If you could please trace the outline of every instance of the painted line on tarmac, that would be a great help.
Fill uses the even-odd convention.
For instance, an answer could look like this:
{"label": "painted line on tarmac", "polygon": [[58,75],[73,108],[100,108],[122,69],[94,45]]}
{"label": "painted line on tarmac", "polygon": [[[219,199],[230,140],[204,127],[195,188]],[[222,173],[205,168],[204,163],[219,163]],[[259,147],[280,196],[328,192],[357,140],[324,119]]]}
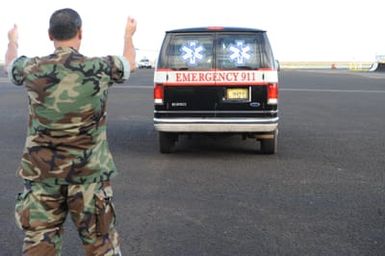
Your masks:
{"label": "painted line on tarmac", "polygon": [[[356,93],[375,94],[385,94],[385,90],[350,90],[328,89],[319,89],[297,88],[281,88],[278,90],[282,91],[293,92],[307,92],[328,93]],[[114,85],[110,88],[127,89],[153,89],[153,85]],[[0,84],[6,84],[11,85],[10,81],[7,78],[6,80],[0,79]],[[12,88],[21,88],[17,86],[16,86],[12,86]]]}
{"label": "painted line on tarmac", "polygon": [[[318,89],[298,88],[282,88],[278,89],[281,91],[296,92],[310,92],[331,93],[368,93],[377,94],[375,93],[385,94],[385,90],[351,90],[345,89],[347,90],[333,89]],[[118,85],[116,86],[112,86],[112,88],[133,89],[153,89],[153,86],[143,85]]]}
{"label": "painted line on tarmac", "polygon": [[112,88],[116,88],[131,89],[153,89],[153,85],[126,85],[112,85],[111,89]]}
{"label": "painted line on tarmac", "polygon": [[278,90],[282,91],[295,92],[311,92],[330,93],[368,93],[377,94],[377,93],[381,94],[385,94],[385,90],[349,90],[331,89],[318,89],[296,88],[281,88]]}
{"label": "painted line on tarmac", "polygon": [[0,84],[6,84],[10,83],[9,79],[7,78],[1,77],[0,80]]}
{"label": "painted line on tarmac", "polygon": [[[153,89],[153,86],[143,85],[114,85],[110,88],[115,88],[132,89]],[[24,86],[15,86],[7,79],[4,80],[0,79],[0,84],[3,85],[7,85],[7,87],[14,88],[20,88]]]}

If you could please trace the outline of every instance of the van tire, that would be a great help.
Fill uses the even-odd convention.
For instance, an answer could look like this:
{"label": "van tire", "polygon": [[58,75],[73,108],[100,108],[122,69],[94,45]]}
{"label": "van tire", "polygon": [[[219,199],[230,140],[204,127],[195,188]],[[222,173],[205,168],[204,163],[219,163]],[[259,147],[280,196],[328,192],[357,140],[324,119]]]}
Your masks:
{"label": "van tire", "polygon": [[159,149],[160,153],[172,153],[174,150],[175,143],[177,139],[177,134],[164,132],[159,132]]}
{"label": "van tire", "polygon": [[277,153],[278,139],[278,133],[277,129],[274,133],[274,135],[273,139],[265,139],[261,140],[261,152],[264,154],[273,154]]}

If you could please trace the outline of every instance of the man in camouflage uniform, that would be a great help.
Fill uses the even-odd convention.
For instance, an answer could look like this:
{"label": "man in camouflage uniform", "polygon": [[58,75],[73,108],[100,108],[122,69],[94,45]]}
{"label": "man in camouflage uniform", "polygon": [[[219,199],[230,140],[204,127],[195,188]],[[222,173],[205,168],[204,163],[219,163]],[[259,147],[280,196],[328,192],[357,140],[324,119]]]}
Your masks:
{"label": "man in camouflage uniform", "polygon": [[28,58],[23,56],[17,58],[18,34],[16,25],[8,33],[9,42],[6,58],[9,78],[15,85],[24,85],[28,93],[29,105],[29,124],[26,142],[18,175],[24,179],[24,192],[19,194],[16,204],[16,218],[18,225],[25,232],[23,255],[49,256],[47,255],[61,255],[61,237],[66,216],[69,212],[78,231],[87,255],[121,255],[119,247],[118,236],[115,227],[115,214],[112,202],[112,190],[110,180],[116,173],[116,168],[109,149],[106,136],[106,104],[109,85],[123,82],[135,68],[135,50],[133,46],[132,37],[136,30],[136,21],[128,17],[125,33],[123,57],[113,56],[98,58],[88,58],[78,52],[82,38],[81,19],[77,12],[71,9],[62,9],[53,13],[50,19],[49,36],[55,47],[54,53],[45,57]]}

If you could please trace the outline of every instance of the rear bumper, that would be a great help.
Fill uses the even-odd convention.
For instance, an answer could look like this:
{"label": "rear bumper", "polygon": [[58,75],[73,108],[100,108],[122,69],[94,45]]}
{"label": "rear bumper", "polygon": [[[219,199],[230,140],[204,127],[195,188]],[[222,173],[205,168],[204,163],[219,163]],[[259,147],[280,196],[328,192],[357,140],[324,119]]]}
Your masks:
{"label": "rear bumper", "polygon": [[278,126],[278,116],[273,118],[154,118],[154,126],[157,131],[168,132],[225,132],[232,133],[267,132],[272,132],[276,130]]}

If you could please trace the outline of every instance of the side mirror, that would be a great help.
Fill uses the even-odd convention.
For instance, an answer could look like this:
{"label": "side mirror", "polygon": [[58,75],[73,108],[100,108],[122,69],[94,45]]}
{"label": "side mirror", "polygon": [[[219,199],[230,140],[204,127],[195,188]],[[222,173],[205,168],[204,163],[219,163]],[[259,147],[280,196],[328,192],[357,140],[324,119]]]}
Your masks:
{"label": "side mirror", "polygon": [[274,61],[275,69],[278,71],[280,71],[280,64],[278,60],[276,58]]}

